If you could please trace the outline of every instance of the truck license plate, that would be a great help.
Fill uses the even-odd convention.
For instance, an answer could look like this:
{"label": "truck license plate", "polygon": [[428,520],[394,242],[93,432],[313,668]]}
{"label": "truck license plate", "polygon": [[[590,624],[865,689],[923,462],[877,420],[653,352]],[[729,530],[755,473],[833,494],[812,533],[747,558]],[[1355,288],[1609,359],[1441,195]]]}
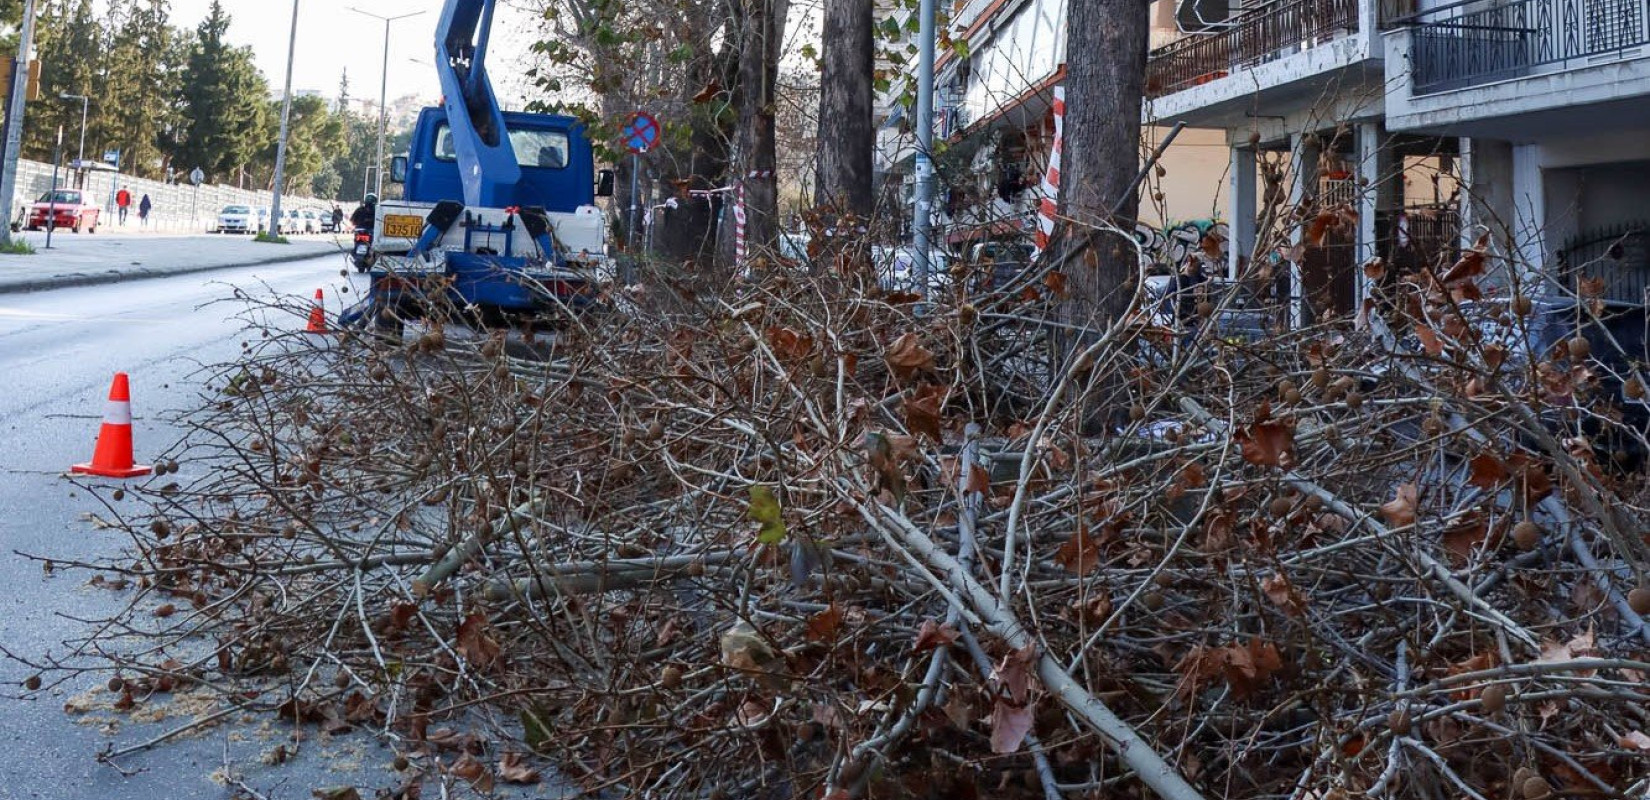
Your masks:
{"label": "truck license plate", "polygon": [[423,218],[417,216],[389,214],[385,216],[383,224],[383,236],[388,237],[417,238],[421,235],[424,224]]}

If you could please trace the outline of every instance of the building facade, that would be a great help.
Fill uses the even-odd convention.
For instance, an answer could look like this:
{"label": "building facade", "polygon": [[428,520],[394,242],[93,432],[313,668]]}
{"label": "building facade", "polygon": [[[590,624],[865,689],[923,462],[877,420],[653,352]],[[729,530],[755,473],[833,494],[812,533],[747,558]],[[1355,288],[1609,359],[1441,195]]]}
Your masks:
{"label": "building facade", "polygon": [[[1487,280],[1493,290],[1519,278],[1541,291],[1566,291],[1580,273],[1605,280],[1607,299],[1642,304],[1647,261],[1641,228],[1647,215],[1638,199],[1650,175],[1650,45],[1650,3],[1645,0],[1277,0],[1195,15],[1202,27],[1152,51],[1148,66],[1148,115],[1219,132],[1225,139],[1229,165],[1230,268],[1235,276],[1249,258],[1270,258],[1288,265],[1298,320],[1353,310],[1366,289],[1360,264],[1377,257],[1402,266],[1451,263],[1460,248],[1484,241],[1498,270]],[[1327,236],[1300,218],[1302,208],[1337,209],[1349,211]],[[1199,0],[1183,0],[1181,19]]]}

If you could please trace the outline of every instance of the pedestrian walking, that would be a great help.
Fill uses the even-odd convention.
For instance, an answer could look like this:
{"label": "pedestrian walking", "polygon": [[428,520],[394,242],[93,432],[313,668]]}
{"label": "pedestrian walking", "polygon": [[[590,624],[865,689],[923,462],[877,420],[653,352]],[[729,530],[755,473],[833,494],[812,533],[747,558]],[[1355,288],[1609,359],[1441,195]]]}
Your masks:
{"label": "pedestrian walking", "polygon": [[331,215],[333,232],[339,232],[341,228],[341,224],[345,215],[339,204],[335,202]]}
{"label": "pedestrian walking", "polygon": [[118,222],[121,226],[125,225],[132,200],[131,194],[127,187],[124,186],[117,192],[116,199]]}
{"label": "pedestrian walking", "polygon": [[153,207],[153,204],[149,195],[145,193],[139,202],[138,211],[141,226],[146,228],[149,215]]}

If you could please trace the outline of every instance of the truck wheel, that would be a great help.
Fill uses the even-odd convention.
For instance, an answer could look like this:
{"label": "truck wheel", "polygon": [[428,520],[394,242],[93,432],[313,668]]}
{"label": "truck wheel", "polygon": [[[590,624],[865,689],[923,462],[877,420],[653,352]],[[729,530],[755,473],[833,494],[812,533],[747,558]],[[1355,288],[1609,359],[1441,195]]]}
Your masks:
{"label": "truck wheel", "polygon": [[84,222],[82,218],[76,218],[72,229],[75,234],[79,234],[83,232],[84,228]]}

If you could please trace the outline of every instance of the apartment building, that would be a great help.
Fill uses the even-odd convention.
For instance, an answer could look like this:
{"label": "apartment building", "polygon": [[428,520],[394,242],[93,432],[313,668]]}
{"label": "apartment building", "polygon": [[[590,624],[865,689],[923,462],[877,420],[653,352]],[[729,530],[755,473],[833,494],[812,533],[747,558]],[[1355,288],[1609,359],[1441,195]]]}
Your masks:
{"label": "apartment building", "polygon": [[[1645,246],[1643,188],[1650,185],[1650,28],[1650,0],[1276,0],[1244,7],[1215,7],[1207,0],[1181,0],[1178,17],[1195,21],[1181,38],[1152,50],[1148,67],[1148,117],[1160,123],[1179,121],[1223,135],[1229,160],[1230,267],[1236,273],[1247,257],[1287,261],[1299,317],[1352,310],[1364,289],[1358,264],[1377,255],[1391,262],[1443,261],[1487,231],[1496,260],[1558,292],[1579,273],[1606,279],[1608,299],[1642,303],[1650,250]],[[1319,207],[1341,204],[1357,212],[1355,228],[1336,232],[1320,248],[1269,247],[1300,241],[1306,228],[1276,213],[1312,201]]]}

